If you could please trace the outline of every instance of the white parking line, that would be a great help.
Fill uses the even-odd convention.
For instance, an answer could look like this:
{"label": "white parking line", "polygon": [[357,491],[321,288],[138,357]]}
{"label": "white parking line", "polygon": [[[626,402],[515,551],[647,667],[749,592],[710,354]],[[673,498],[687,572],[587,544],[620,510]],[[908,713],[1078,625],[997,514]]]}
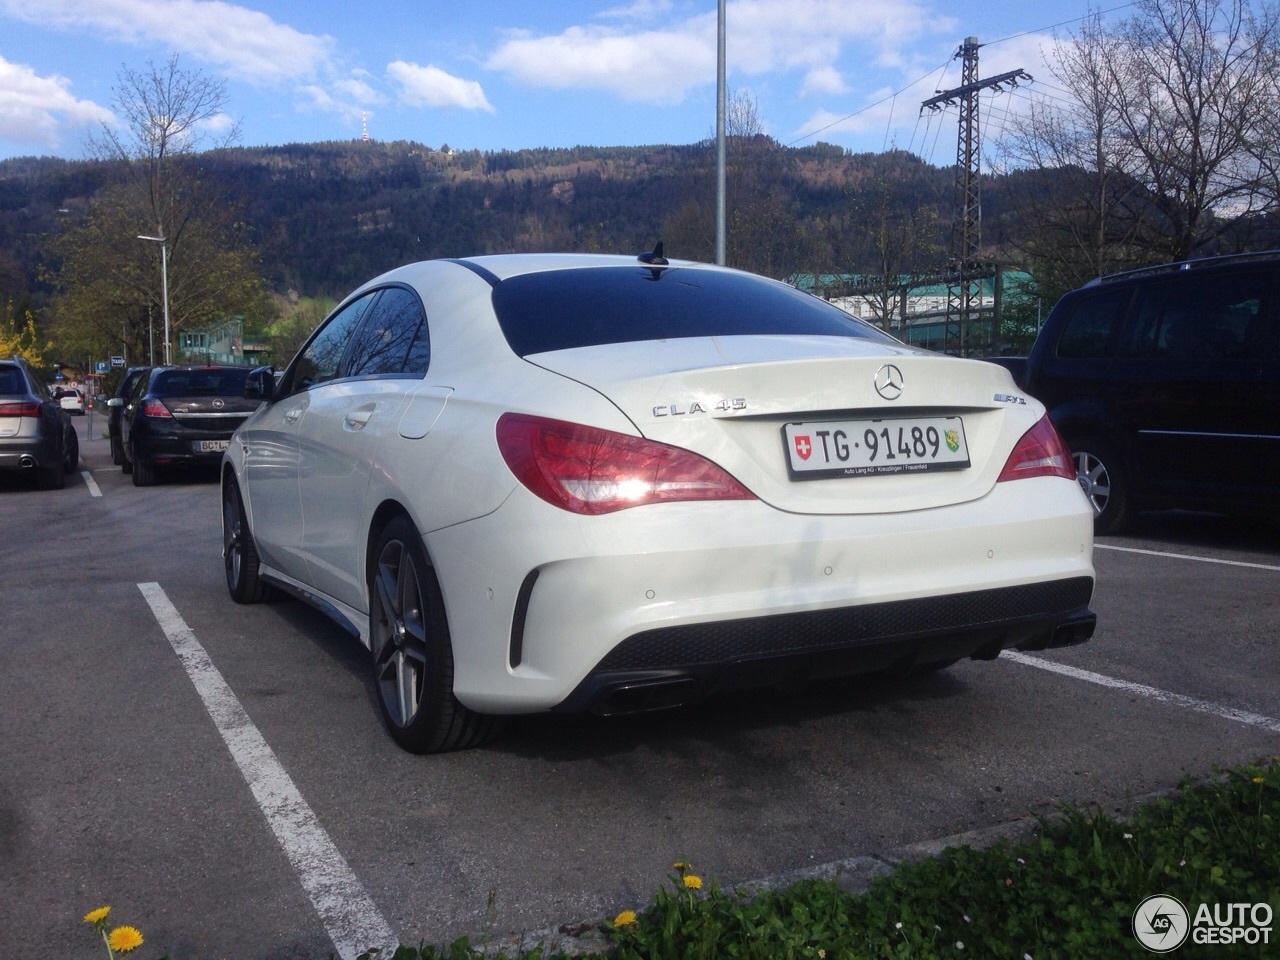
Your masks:
{"label": "white parking line", "polygon": [[1280,719],[1252,713],[1148,686],[1114,678],[1011,650],[1006,650],[1001,653],[1001,658],[1066,676],[1142,696],[1160,702],[1193,710],[1235,722],[1257,727],[1280,734]]}
{"label": "white parking line", "polygon": [[313,813],[187,624],[157,582],[137,584],[189,676],[303,886],[342,960],[352,960],[373,946],[389,953],[396,943],[395,935]]}
{"label": "white parking line", "polygon": [[99,497],[103,496],[101,490],[94,479],[90,471],[84,470],[80,472],[92,497]]}
{"label": "white parking line", "polygon": [[1248,568],[1267,570],[1280,572],[1280,566],[1199,556],[1169,552],[1157,551],[1095,543],[1095,549],[1100,549],[1161,557]]}

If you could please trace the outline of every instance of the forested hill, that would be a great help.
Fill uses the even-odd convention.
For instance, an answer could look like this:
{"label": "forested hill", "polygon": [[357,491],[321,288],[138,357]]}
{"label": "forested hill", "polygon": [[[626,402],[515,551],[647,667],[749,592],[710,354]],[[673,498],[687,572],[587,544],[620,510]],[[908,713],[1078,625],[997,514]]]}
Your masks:
{"label": "forested hill", "polygon": [[[706,260],[714,258],[715,156],[714,144],[613,148],[534,149],[495,153],[431,148],[417,143],[356,141],[235,149],[197,155],[203,176],[216,179],[243,205],[242,214],[259,253],[262,274],[275,290],[338,297],[376,273],[413,260],[494,252],[541,250],[640,252],[663,238],[669,256]],[[888,216],[925,223],[943,248],[950,221],[952,173],[903,152],[851,155],[826,143],[792,150],[760,136],[730,141],[728,181],[729,263],[780,277],[796,271],[843,272],[875,268],[868,220]],[[0,161],[0,292],[37,305],[48,293],[38,280],[44,237],[64,219],[85,212],[109,177],[102,163],[23,158]],[[986,195],[987,235],[998,239],[999,187],[994,183]]]}

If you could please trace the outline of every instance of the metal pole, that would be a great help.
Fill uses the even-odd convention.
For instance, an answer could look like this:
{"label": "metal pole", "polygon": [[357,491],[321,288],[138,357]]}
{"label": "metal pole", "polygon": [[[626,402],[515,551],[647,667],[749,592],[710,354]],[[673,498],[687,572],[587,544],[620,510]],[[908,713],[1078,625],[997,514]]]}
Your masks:
{"label": "metal pole", "polygon": [[725,265],[726,261],[726,12],[726,0],[718,0],[717,77],[717,173],[715,262],[719,265]]}
{"label": "metal pole", "polygon": [[170,321],[169,298],[167,276],[167,244],[162,241],[162,281],[164,304],[164,360],[166,365],[171,364],[170,353]]}
{"label": "metal pole", "polygon": [[[167,276],[167,238],[163,236],[151,236],[139,235],[136,239],[160,244],[162,251],[162,279],[164,322],[164,362],[167,366],[170,362],[170,321],[169,300]],[[152,344],[151,353],[151,361],[154,366],[154,350]],[[150,304],[149,306],[149,326],[150,324]]]}

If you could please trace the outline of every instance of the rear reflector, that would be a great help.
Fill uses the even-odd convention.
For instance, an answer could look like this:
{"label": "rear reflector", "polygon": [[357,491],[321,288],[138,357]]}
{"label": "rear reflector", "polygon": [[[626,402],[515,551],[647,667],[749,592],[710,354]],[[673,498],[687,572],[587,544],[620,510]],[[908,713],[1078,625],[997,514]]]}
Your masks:
{"label": "rear reflector", "polygon": [[1077,477],[1071,453],[1046,414],[1020,438],[1002,470],[997,482],[1036,477],[1054,476],[1072,480]]}
{"label": "rear reflector", "polygon": [[515,476],[533,493],[557,507],[579,514],[601,514],[650,503],[675,501],[755,499],[754,495],[729,474],[706,459],[683,449],[632,436],[556,420],[506,413],[498,421],[496,434],[500,451]]}

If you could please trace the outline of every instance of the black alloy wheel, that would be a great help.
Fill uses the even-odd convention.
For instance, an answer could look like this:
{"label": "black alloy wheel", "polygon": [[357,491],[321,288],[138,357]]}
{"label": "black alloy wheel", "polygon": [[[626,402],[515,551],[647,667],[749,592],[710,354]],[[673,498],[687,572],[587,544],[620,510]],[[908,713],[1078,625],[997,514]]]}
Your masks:
{"label": "black alloy wheel", "polygon": [[222,511],[224,568],[228,590],[233,600],[241,604],[259,603],[266,598],[268,588],[259,575],[260,560],[246,517],[242,498],[234,476],[228,476],[222,487]]}
{"label": "black alloy wheel", "polygon": [[412,753],[432,753],[477,746],[496,732],[497,719],[468,711],[453,695],[453,661],[451,643],[440,589],[417,530],[406,518],[399,515],[386,526],[374,547],[369,575],[370,643],[381,712],[389,732],[400,746]]}

